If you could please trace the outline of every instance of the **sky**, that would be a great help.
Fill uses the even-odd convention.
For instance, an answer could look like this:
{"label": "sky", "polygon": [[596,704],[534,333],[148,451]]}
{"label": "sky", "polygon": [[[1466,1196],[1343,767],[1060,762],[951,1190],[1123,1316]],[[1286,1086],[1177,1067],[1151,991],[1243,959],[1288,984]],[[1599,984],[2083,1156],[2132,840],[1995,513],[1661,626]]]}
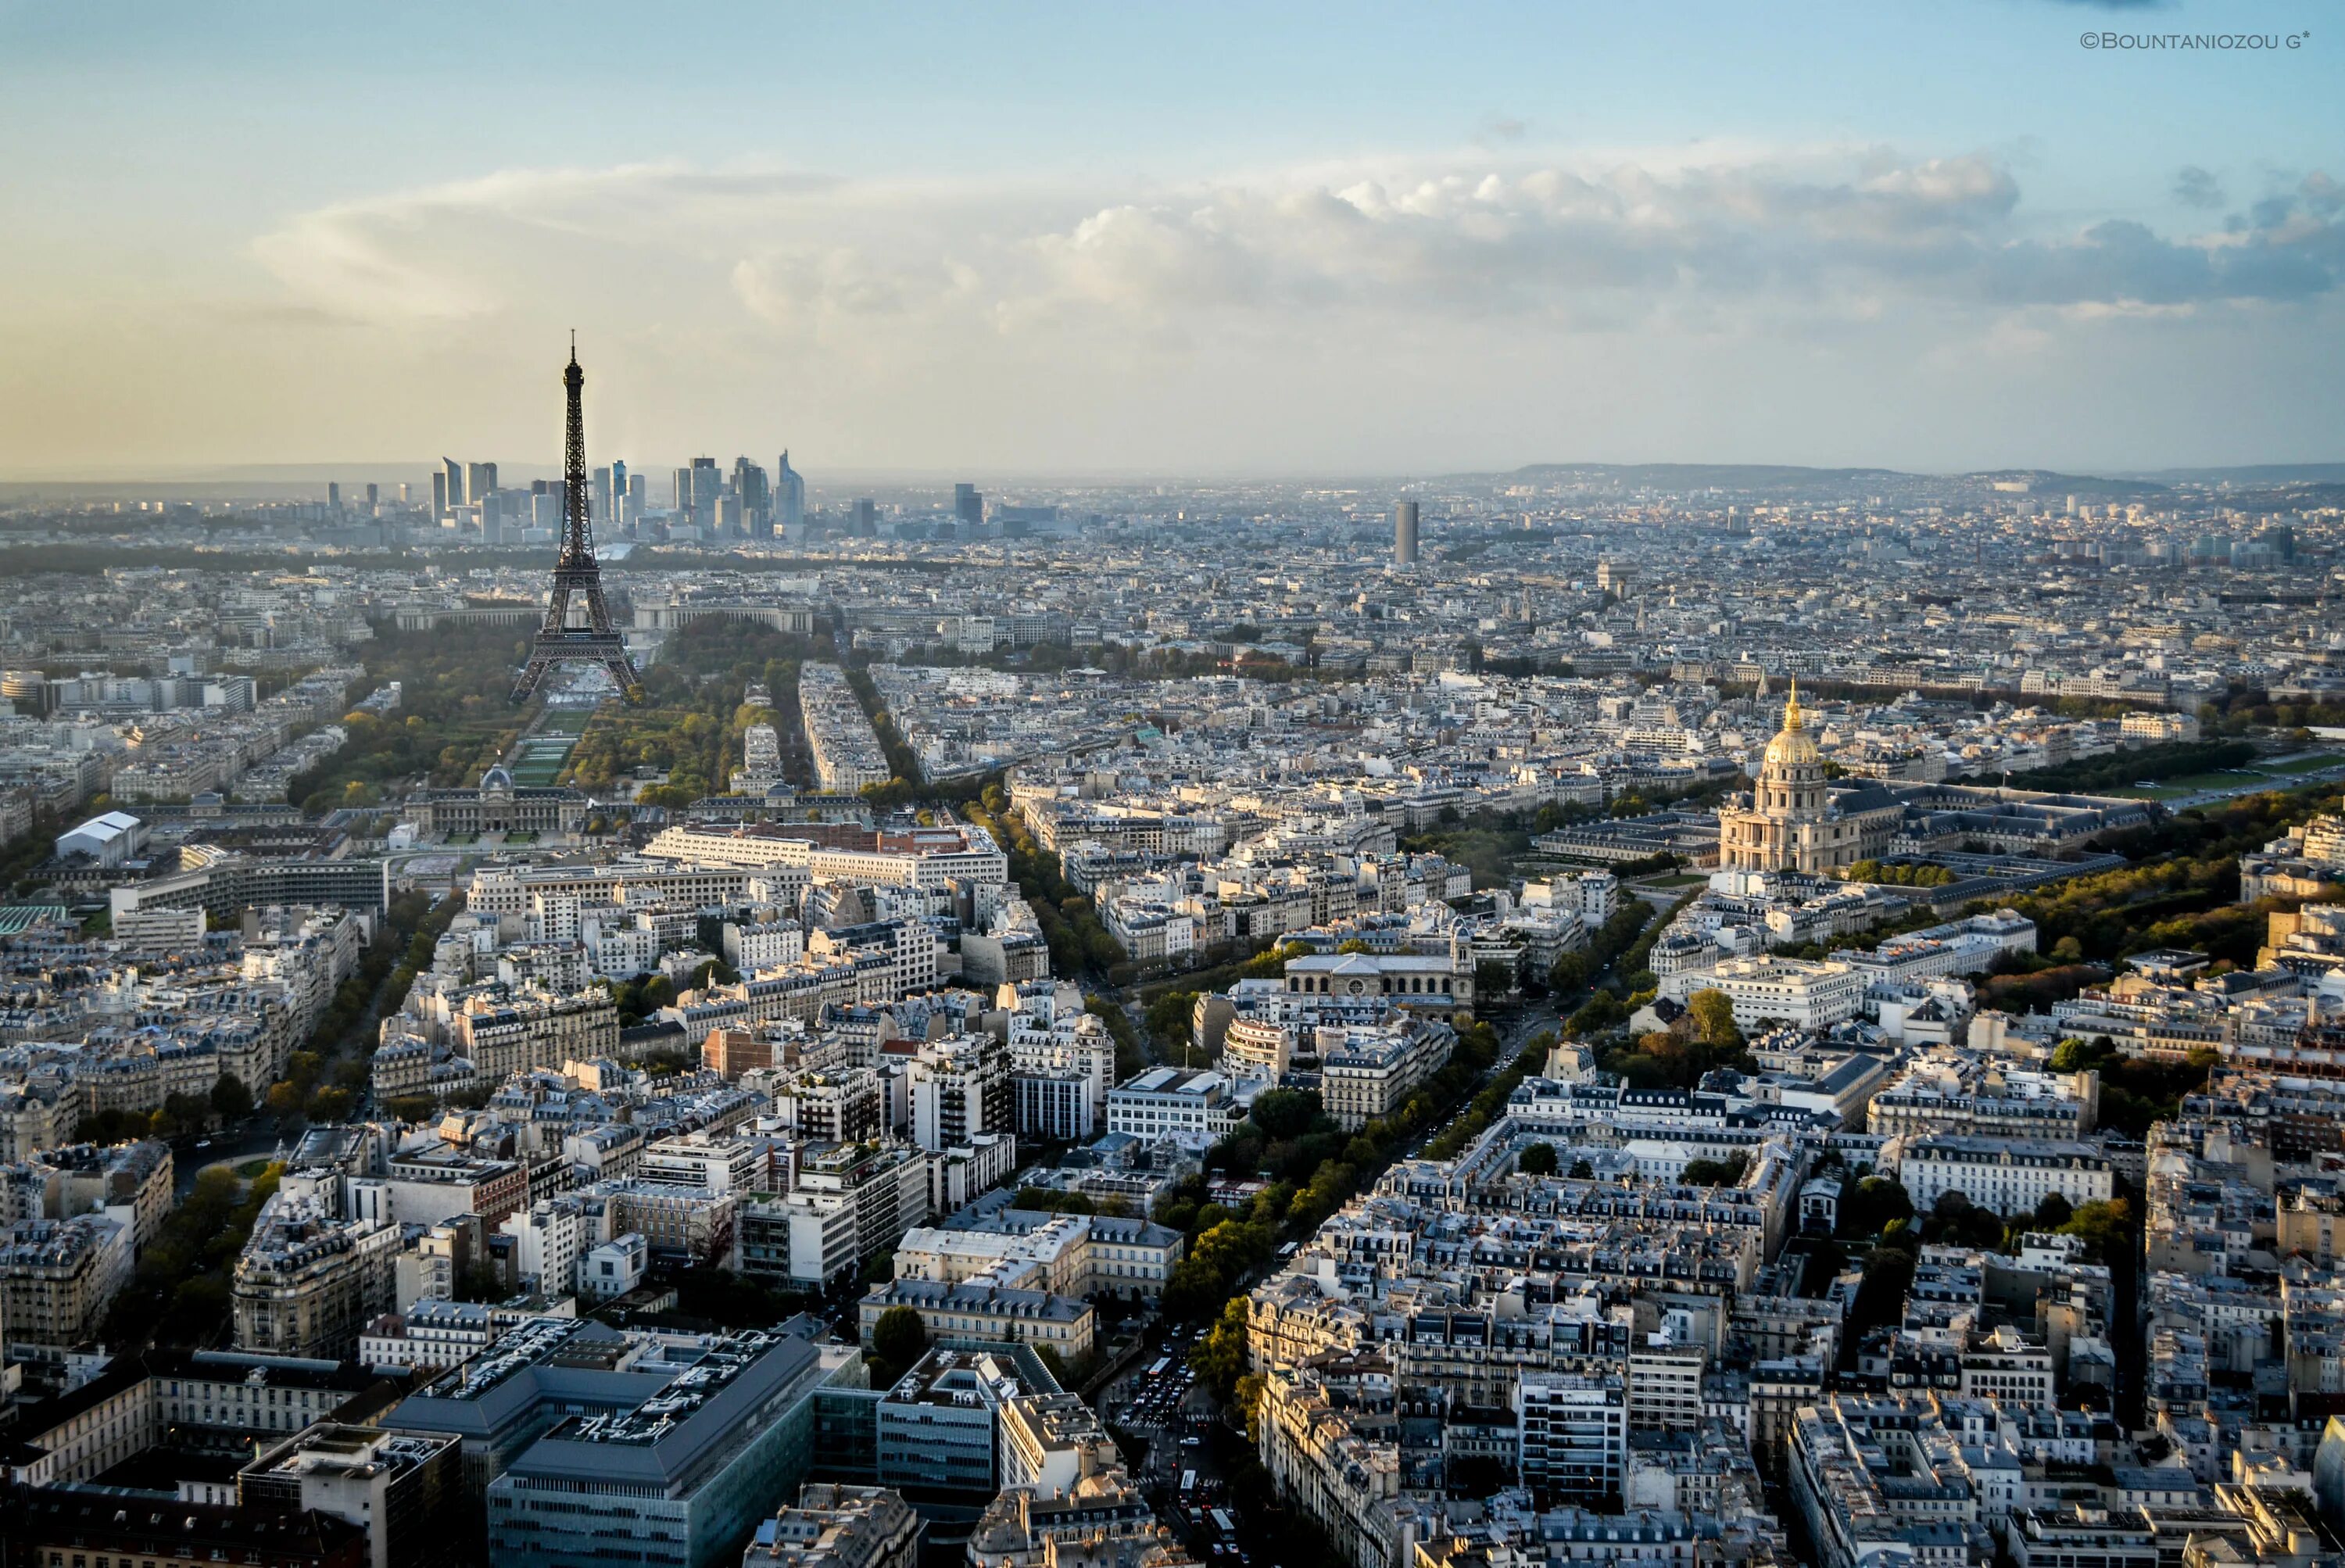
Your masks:
{"label": "sky", "polygon": [[[2345,20],[2316,3],[1696,4],[631,5],[0,4],[0,158],[10,196],[0,290],[0,479],[173,474],[276,463],[559,463],[561,363],[577,330],[592,458],[658,470],[698,454],[791,459],[807,474],[1382,476],[1496,470],[1538,462],[1753,462],[2111,471],[2344,459]],[[2150,50],[2145,36],[2220,33],[2271,46]]]}

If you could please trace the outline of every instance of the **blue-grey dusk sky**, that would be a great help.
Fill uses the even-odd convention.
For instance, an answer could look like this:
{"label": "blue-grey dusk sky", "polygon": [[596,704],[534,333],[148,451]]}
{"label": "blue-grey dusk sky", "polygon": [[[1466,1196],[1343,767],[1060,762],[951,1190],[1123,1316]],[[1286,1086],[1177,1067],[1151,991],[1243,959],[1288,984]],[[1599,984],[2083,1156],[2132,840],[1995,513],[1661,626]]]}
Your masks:
{"label": "blue-grey dusk sky", "polygon": [[[2338,459],[2345,203],[2345,20],[2312,4],[2117,5],[2030,0],[1873,5],[10,5],[0,11],[12,233],[0,252],[0,475],[60,476],[255,463],[555,457],[558,359],[574,324],[589,370],[591,444],[645,464],[789,448],[807,472],[1415,473],[1554,460],[1760,461],[2091,468]],[[2100,33],[2269,36],[2278,47],[2233,51],[2085,48]]]}

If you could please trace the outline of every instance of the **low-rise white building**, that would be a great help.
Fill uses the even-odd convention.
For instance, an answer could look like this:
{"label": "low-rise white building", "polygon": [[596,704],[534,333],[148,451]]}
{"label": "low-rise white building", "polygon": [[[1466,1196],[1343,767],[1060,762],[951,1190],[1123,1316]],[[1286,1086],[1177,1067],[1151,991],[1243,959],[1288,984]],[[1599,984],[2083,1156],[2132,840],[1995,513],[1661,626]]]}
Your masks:
{"label": "low-rise white building", "polygon": [[1748,1033],[1771,1021],[1806,1030],[1822,1030],[1857,1015],[1863,1003],[1865,978],[1851,965],[1832,961],[1814,962],[1758,956],[1729,959],[1711,968],[1679,971],[1661,979],[1660,994],[1682,1003],[1705,989],[1722,992],[1732,1002],[1737,1025]]}
{"label": "low-rise white building", "polygon": [[1156,1067],[1108,1092],[1108,1133],[1124,1134],[1153,1143],[1168,1138],[1194,1152],[1206,1149],[1232,1132],[1244,1118],[1246,1107],[1238,1101],[1233,1082],[1218,1072]]}
{"label": "low-rise white building", "polygon": [[2019,1141],[1937,1133],[1905,1140],[1898,1158],[1898,1176],[1918,1210],[1929,1210],[1948,1191],[1959,1191],[1974,1205],[2005,1216],[2032,1213],[2048,1194],[2057,1193],[2072,1206],[2111,1198],[2114,1178],[2108,1161],[2089,1144],[2059,1140]]}

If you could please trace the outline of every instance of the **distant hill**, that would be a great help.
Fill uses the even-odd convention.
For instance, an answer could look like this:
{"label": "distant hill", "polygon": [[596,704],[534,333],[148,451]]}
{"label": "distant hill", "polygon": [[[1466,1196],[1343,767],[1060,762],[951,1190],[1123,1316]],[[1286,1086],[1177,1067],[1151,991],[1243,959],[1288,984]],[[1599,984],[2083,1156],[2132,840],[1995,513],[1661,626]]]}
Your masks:
{"label": "distant hill", "polygon": [[2167,484],[2233,484],[2260,488],[2303,484],[2345,484],[2345,463],[2309,463],[2166,469],[2144,473],[2137,476]]}
{"label": "distant hill", "polygon": [[1531,481],[1579,477],[1593,482],[1609,482],[1621,487],[1686,491],[1713,489],[1743,492],[1785,492],[1880,482],[1909,482],[1916,476],[1880,468],[1820,468],[1793,465],[1674,463],[1620,464],[1602,463],[1538,463],[1518,468],[1506,476]]}
{"label": "distant hill", "polygon": [[1457,476],[1514,479],[1532,483],[1568,481],[1626,490],[1648,489],[1682,494],[1701,491],[1758,495],[1835,494],[1866,491],[1934,489],[1970,486],[1986,490],[1998,484],[2025,483],[2032,494],[2144,497],[2165,494],[2168,487],[2142,478],[2118,478],[2020,469],[1954,474],[1926,474],[1878,467],[1830,468],[1780,464],[1646,463],[1535,463],[1499,475]]}
{"label": "distant hill", "polygon": [[2069,495],[2101,500],[2147,500],[2172,497],[2178,489],[2223,488],[2222,503],[2248,512],[2310,509],[2345,504],[2345,462],[2174,469],[2119,474],[2087,474],[2022,468],[1938,475],[1877,467],[1827,468],[1791,464],[1540,463],[1501,473],[1445,475],[1447,479],[1516,480],[1529,483],[1575,482],[1594,488],[1689,494],[1705,491],[1753,496],[1844,495],[1861,492],[1978,489],[2025,483],[2028,494],[2058,501]]}
{"label": "distant hill", "polygon": [[2293,512],[2345,506],[2345,483],[2308,483],[2261,489],[2248,489],[2226,492],[2220,498],[2222,505],[2244,513]]}
{"label": "distant hill", "polygon": [[2017,481],[2027,482],[2031,494],[2058,495],[2076,494],[2079,495],[2145,497],[2167,494],[2171,487],[2147,480],[2071,474],[2037,470],[2011,470],[1974,473],[1959,476],[1964,480],[1985,485]]}

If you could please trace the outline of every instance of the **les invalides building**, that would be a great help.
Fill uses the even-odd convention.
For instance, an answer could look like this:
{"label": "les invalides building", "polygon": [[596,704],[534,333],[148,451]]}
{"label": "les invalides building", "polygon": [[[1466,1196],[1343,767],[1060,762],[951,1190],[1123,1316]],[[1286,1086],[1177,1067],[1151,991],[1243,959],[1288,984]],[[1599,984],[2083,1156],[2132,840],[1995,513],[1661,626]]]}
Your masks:
{"label": "les invalides building", "polygon": [[1721,812],[1721,869],[1731,871],[1790,871],[1818,874],[1880,855],[1886,848],[1903,812],[1903,802],[1877,783],[1835,788],[1827,781],[1822,757],[1804,726],[1795,682],[1785,708],[1782,729],[1768,745],[1749,805]]}

